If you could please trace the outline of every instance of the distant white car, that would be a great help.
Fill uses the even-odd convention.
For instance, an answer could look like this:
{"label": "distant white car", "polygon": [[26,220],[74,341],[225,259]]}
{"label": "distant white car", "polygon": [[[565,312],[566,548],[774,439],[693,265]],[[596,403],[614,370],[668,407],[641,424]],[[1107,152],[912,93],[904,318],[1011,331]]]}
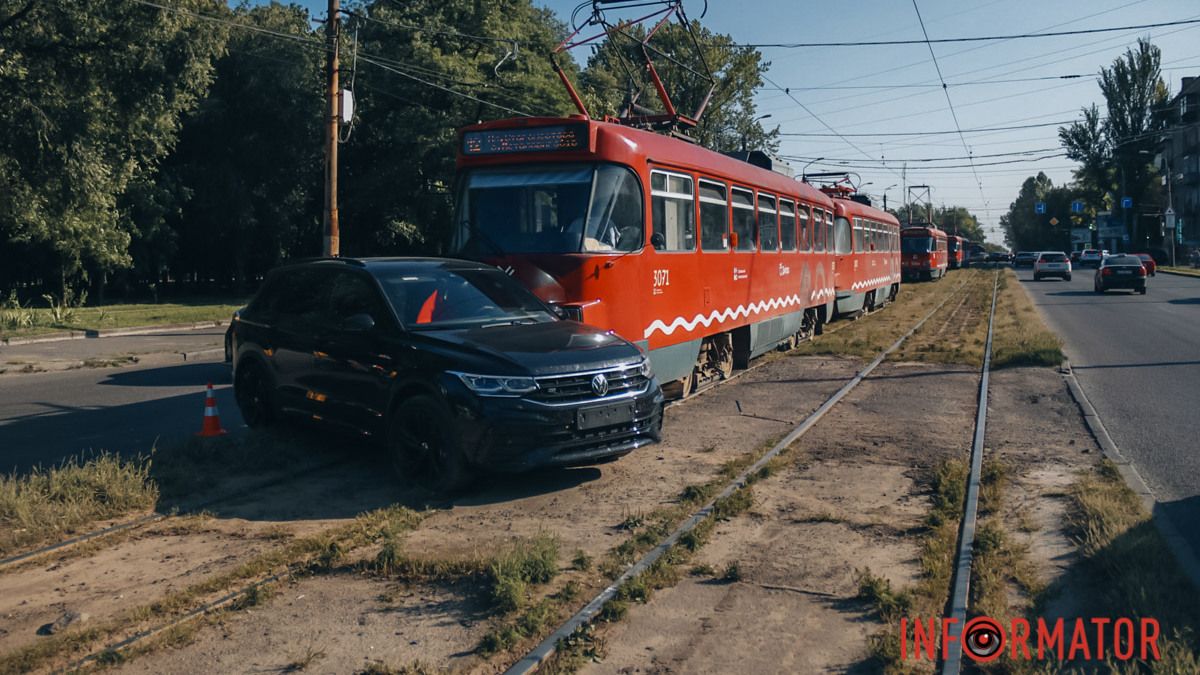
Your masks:
{"label": "distant white car", "polygon": [[1084,249],[1080,255],[1079,260],[1079,265],[1081,268],[1086,267],[1092,267],[1099,268],[1102,262],[1103,258],[1107,253],[1096,249]]}
{"label": "distant white car", "polygon": [[1063,252],[1040,252],[1034,264],[1034,280],[1039,281],[1045,277],[1054,276],[1059,277],[1067,281],[1071,280],[1072,267],[1069,257]]}

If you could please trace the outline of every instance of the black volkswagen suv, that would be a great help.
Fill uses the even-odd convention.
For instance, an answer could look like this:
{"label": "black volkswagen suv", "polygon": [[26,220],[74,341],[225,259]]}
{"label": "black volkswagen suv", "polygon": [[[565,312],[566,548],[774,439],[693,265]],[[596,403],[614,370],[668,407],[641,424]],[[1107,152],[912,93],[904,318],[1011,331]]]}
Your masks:
{"label": "black volkswagen suv", "polygon": [[612,459],[660,439],[663,397],[646,357],[634,345],[614,334],[558,317],[553,310],[497,268],[460,260],[395,258],[361,259],[337,258],[302,262],[275,269],[251,303],[236,315],[231,338],[236,401],[248,426],[260,426],[288,415],[319,421],[384,440],[400,474],[439,492],[462,486],[472,467],[519,471],[541,466],[593,464]]}

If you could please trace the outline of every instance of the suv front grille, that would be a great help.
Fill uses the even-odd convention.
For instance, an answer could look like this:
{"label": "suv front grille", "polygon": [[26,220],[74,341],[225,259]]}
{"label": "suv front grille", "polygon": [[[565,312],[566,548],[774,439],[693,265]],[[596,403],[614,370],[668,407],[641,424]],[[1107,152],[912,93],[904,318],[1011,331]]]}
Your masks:
{"label": "suv front grille", "polygon": [[[529,395],[530,399],[553,405],[563,405],[582,402],[601,401],[644,393],[649,385],[649,379],[641,373],[639,362],[608,369],[535,378],[538,385],[538,390]],[[597,395],[593,389],[592,382],[597,375],[603,375],[607,382],[608,390],[604,396]]]}

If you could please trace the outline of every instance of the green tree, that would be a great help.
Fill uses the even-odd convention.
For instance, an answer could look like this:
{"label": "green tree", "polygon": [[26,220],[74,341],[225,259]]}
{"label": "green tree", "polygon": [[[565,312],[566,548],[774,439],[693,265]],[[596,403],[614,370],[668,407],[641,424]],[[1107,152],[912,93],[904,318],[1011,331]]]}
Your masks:
{"label": "green tree", "polygon": [[[690,25],[703,56],[702,62],[688,31],[679,23],[667,24],[654,35],[651,43],[656,50],[670,55],[688,67],[682,67],[665,58],[654,56],[654,64],[677,111],[688,116],[695,112],[709,91],[710,83],[689,70],[703,72],[705,63],[712,70],[716,88],[692,135],[699,144],[720,152],[738,151],[745,148],[775,151],[778,147],[778,127],[767,131],[756,118],[755,91],[764,84],[762,77],[770,65],[755,48],[737,46],[731,36],[714,33],[693,21]],[[638,105],[662,114],[664,109],[648,78],[640,76],[636,66],[643,62],[639,42],[646,31],[630,30],[631,37],[612,37],[603,43],[589,59],[581,80],[581,90],[593,116],[620,114],[628,101],[636,99]]]}
{"label": "green tree", "polygon": [[1139,39],[1135,47],[1130,48],[1109,67],[1101,69],[1098,81],[1105,103],[1107,116],[1101,122],[1097,106],[1083,109],[1083,120],[1059,129],[1060,141],[1070,158],[1081,164],[1075,172],[1076,185],[1092,219],[1099,210],[1120,208],[1120,197],[1132,197],[1134,206],[1130,212],[1122,214],[1129,229],[1134,247],[1159,237],[1157,226],[1142,227],[1140,215],[1159,200],[1155,171],[1150,164],[1157,142],[1155,135],[1160,123],[1154,112],[1168,100],[1168,90],[1161,76],[1161,51],[1146,39]]}
{"label": "green tree", "polygon": [[[965,237],[968,241],[982,243],[984,239],[984,232],[978,222],[978,218],[965,207],[957,206],[945,206],[932,208],[932,221],[941,229],[949,233]],[[888,209],[900,222],[902,227],[907,225],[910,221],[910,214],[912,223],[925,222],[928,216],[925,204],[910,203],[902,205],[894,209]]]}
{"label": "green tree", "polygon": [[310,27],[307,13],[301,7],[273,4],[235,9],[231,18],[247,28],[230,28],[227,53],[216,62],[214,82],[205,101],[185,120],[177,148],[167,160],[153,187],[138,191],[131,219],[135,224],[135,258],[143,278],[154,279],[169,269],[175,278],[234,279],[242,286],[289,256],[319,253],[323,195],[322,140],[324,48]]}
{"label": "green tree", "polygon": [[[1067,250],[1071,249],[1070,232],[1072,224],[1071,202],[1080,196],[1078,189],[1069,185],[1057,186],[1042,171],[1035,176],[1031,176],[1024,181],[1017,198],[1010,206],[1009,212],[1001,216],[1000,224],[1005,232],[1006,241],[1013,250]],[[1038,202],[1046,203],[1045,213],[1038,214],[1035,207]]]}
{"label": "green tree", "polygon": [[[212,62],[226,40],[224,32],[183,13],[165,11],[130,2],[39,1],[6,2],[0,12],[0,103],[4,131],[0,140],[0,256],[6,263],[0,283],[41,282],[65,294],[69,284],[129,266],[130,233],[121,221],[118,200],[133,181],[151,174],[176,140],[181,114],[195,106],[211,80]],[[178,8],[221,12],[225,6],[221,0],[180,0]]]}
{"label": "green tree", "polygon": [[[342,145],[341,187],[342,249],[346,254],[433,251],[450,229],[451,193],[458,128],[478,121],[522,115],[560,116],[571,112],[570,102],[545,56],[566,34],[565,27],[546,9],[535,7],[530,0],[502,0],[484,3],[473,0],[414,0],[401,3],[376,1],[356,4],[346,34],[358,36],[357,72],[350,78],[357,96],[357,119],[348,142]],[[348,60],[353,60],[353,46],[347,46]]]}

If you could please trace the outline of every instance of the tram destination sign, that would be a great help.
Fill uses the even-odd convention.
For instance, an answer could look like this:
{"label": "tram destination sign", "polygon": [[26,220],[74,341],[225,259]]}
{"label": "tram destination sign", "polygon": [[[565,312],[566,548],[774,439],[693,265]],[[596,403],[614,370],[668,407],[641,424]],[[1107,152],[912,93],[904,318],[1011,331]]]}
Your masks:
{"label": "tram destination sign", "polygon": [[587,149],[587,125],[556,125],[538,127],[473,131],[465,132],[463,138],[463,154],[468,155],[480,155],[575,150]]}

